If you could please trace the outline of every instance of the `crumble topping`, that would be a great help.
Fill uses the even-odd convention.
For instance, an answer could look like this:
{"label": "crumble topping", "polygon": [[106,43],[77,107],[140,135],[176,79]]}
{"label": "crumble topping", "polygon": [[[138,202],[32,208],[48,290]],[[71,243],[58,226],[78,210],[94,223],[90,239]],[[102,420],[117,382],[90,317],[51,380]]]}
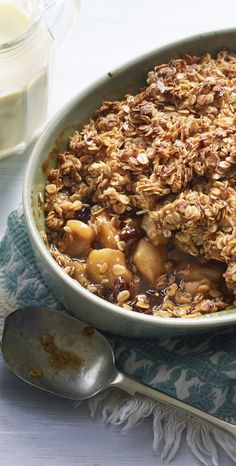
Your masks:
{"label": "crumble topping", "polygon": [[167,64],[158,65],[148,73],[147,86],[136,95],[127,95],[120,101],[104,102],[93,119],[80,131],[75,131],[71,137],[66,152],[58,154],[55,168],[49,171],[45,192],[45,219],[51,254],[67,273],[90,291],[128,310],[169,317],[191,317],[212,313],[233,305],[236,291],[236,125],[236,56],[228,51],[221,51],[214,59],[209,53],[201,57],[186,55],[181,59],[171,61]]}

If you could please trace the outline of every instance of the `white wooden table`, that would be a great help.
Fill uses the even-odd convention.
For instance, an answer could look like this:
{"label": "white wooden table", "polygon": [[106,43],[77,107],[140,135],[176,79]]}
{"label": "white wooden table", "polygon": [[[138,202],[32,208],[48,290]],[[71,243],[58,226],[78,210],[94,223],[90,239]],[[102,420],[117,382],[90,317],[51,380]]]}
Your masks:
{"label": "white wooden table", "polygon": [[[235,0],[181,0],[177,1],[145,0],[82,0],[80,20],[76,28],[57,51],[54,60],[50,98],[49,115],[52,116],[66,101],[99,76],[133,57],[164,44],[182,37],[205,31],[235,26],[236,11]],[[11,374],[0,359],[0,466],[9,466],[156,466],[160,465],[160,460],[152,451],[152,427],[150,418],[127,435],[120,435],[120,428],[105,426],[98,415],[95,420],[90,418],[86,405],[75,408],[72,402],[54,397],[28,386]],[[0,161],[0,236],[4,231],[8,213],[20,203],[22,180],[29,153],[22,156],[13,157]],[[177,466],[194,466],[199,464],[183,443],[173,464]],[[219,466],[231,466],[235,464],[219,451]]]}

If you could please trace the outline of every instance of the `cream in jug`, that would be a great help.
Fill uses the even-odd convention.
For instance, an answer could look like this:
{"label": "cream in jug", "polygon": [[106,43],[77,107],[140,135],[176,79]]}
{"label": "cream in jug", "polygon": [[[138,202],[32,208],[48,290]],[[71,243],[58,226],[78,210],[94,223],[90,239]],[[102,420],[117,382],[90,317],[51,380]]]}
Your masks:
{"label": "cream in jug", "polygon": [[0,44],[6,43],[15,39],[25,32],[26,32],[29,27],[30,23],[30,17],[16,3],[0,3]]}
{"label": "cream in jug", "polygon": [[45,23],[41,17],[38,1],[23,2],[0,2],[0,158],[15,152],[22,152],[27,145],[41,130],[45,122],[47,106],[48,82],[48,72],[51,47],[53,39]]}

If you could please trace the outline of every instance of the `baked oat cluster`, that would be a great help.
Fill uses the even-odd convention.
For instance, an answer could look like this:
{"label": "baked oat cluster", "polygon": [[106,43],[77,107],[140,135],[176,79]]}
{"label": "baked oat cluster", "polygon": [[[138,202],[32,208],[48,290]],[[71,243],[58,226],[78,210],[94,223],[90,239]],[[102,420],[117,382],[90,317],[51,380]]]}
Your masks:
{"label": "baked oat cluster", "polygon": [[194,317],[218,311],[234,304],[236,289],[236,110],[236,56],[228,51],[221,51],[215,59],[209,54],[200,57],[187,55],[180,59],[156,66],[148,75],[147,86],[136,95],[127,95],[120,101],[105,101],[96,114],[94,119],[80,131],[75,131],[70,139],[67,151],[58,154],[56,168],[49,170],[45,193],[46,197],[44,206],[48,240],[52,256],[68,274],[93,293],[128,310],[168,317]]}

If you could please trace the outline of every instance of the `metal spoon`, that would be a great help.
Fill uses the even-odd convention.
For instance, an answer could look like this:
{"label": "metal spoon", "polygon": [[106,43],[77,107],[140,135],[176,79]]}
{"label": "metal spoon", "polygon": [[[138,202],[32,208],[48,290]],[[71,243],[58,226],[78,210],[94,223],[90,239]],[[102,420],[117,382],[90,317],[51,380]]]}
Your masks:
{"label": "metal spoon", "polygon": [[113,350],[107,340],[98,332],[77,319],[63,313],[49,309],[29,307],[19,309],[6,318],[2,342],[2,353],[8,367],[20,378],[37,387],[57,395],[71,399],[78,400],[87,399],[110,387],[117,387],[133,395],[139,393],[185,412],[229,433],[236,439],[236,426],[217,418],[157,390],[153,389],[118,371],[115,366]]}

